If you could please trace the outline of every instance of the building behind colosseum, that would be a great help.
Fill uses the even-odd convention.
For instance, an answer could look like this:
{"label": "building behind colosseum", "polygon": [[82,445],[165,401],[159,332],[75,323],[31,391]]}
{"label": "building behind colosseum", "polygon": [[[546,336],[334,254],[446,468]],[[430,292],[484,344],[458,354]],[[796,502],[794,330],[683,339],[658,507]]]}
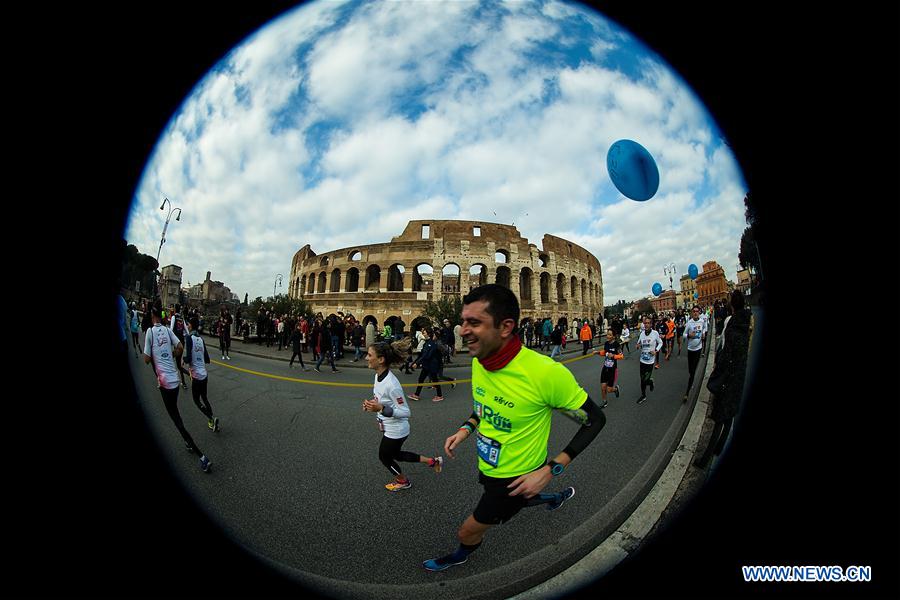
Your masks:
{"label": "building behind colosseum", "polygon": [[559,317],[596,319],[603,309],[602,275],[599,260],[579,245],[545,233],[541,249],[524,239],[515,226],[472,221],[440,220],[410,221],[402,234],[387,243],[348,247],[317,254],[306,244],[293,257],[289,289],[289,296],[306,300],[315,312],[352,314],[360,319],[372,316],[380,327],[390,316],[401,316],[408,323],[423,313],[425,303],[449,295],[463,296],[473,288],[486,283],[499,283],[513,290],[519,299],[522,317],[551,318],[554,324]]}

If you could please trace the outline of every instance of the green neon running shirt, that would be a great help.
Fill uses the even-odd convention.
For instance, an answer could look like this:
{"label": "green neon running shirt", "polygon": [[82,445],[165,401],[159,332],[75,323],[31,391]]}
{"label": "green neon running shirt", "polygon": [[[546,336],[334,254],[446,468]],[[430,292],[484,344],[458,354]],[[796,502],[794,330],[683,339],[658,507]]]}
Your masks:
{"label": "green neon running shirt", "polygon": [[581,407],[587,399],[587,394],[567,368],[548,357],[523,347],[513,360],[500,370],[489,372],[475,358],[472,363],[472,389],[475,413],[480,417],[479,430],[475,432],[480,471],[487,476],[497,478],[515,477],[532,471],[543,465],[547,457],[547,449],[553,409],[575,410]]}

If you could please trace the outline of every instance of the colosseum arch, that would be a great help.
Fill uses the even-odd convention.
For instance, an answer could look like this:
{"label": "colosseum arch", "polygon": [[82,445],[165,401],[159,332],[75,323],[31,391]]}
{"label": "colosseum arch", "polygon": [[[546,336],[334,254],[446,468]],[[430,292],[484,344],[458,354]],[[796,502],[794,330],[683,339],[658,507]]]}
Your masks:
{"label": "colosseum arch", "polygon": [[557,302],[561,303],[566,301],[565,291],[566,281],[565,275],[563,273],[559,273],[557,277],[556,285],[557,297]]}
{"label": "colosseum arch", "polygon": [[586,280],[582,278],[581,283],[581,303],[583,304],[587,304],[587,285]]}
{"label": "colosseum arch", "polygon": [[347,272],[346,276],[345,291],[349,293],[353,293],[358,292],[359,288],[359,270],[355,267],[351,267]]}
{"label": "colosseum arch", "polygon": [[548,254],[544,253],[539,253],[538,257],[540,262],[540,268],[549,268],[550,264],[550,258]]}
{"label": "colosseum arch", "polygon": [[533,300],[532,295],[532,283],[533,273],[530,268],[524,267],[520,270],[519,279],[519,298],[521,302],[530,302]]}
{"label": "colosseum arch", "polygon": [[354,262],[361,261],[362,259],[362,253],[358,250],[354,250],[349,253],[348,257],[348,261]]}
{"label": "colosseum arch", "polygon": [[319,274],[316,292],[319,293],[324,293],[326,290],[326,279],[327,277],[324,271]]}
{"label": "colosseum arch", "polygon": [[510,254],[508,250],[502,249],[497,249],[495,253],[494,259],[496,263],[501,264],[508,264],[510,260]]}
{"label": "colosseum arch", "polygon": [[403,291],[403,277],[405,270],[402,264],[395,263],[389,267],[388,274],[387,291]]}
{"label": "colosseum arch", "polygon": [[328,266],[329,262],[329,257],[327,256],[323,256],[320,261],[319,266]]}
{"label": "colosseum arch", "polygon": [[370,322],[377,328],[379,323],[378,319],[374,316],[370,314],[368,315],[364,316],[362,321],[363,327],[367,326]]}
{"label": "colosseum arch", "polygon": [[469,270],[469,286],[470,290],[488,283],[487,274],[487,268],[484,264],[476,263],[471,266]]}
{"label": "colosseum arch", "polygon": [[309,276],[307,293],[311,295],[314,294],[315,290],[315,274],[310,274]]}
{"label": "colosseum arch", "polygon": [[340,292],[341,274],[340,269],[335,268],[331,274],[329,291],[333,293]]}
{"label": "colosseum arch", "polygon": [[303,295],[306,291],[307,281],[307,277],[305,274],[301,277],[300,281],[299,290],[299,295]]}
{"label": "colosseum arch", "polygon": [[366,269],[365,290],[368,291],[379,291],[380,287],[380,283],[381,269],[379,265],[373,264]]}
{"label": "colosseum arch", "polygon": [[571,290],[570,297],[573,303],[577,303],[577,278],[573,275],[571,278]]}
{"label": "colosseum arch", "polygon": [[540,300],[542,304],[550,302],[550,276],[548,272],[542,272],[540,276]]}
{"label": "colosseum arch", "polygon": [[461,288],[461,271],[459,265],[451,262],[445,264],[441,271],[441,289],[444,294],[456,295],[460,294]]}
{"label": "colosseum arch", "polygon": [[511,272],[509,267],[503,266],[498,266],[496,270],[495,283],[511,289]]}
{"label": "colosseum arch", "polygon": [[419,262],[414,268],[412,280],[413,282],[412,287],[413,291],[420,292],[429,292],[434,290],[434,271],[432,265],[425,262]]}

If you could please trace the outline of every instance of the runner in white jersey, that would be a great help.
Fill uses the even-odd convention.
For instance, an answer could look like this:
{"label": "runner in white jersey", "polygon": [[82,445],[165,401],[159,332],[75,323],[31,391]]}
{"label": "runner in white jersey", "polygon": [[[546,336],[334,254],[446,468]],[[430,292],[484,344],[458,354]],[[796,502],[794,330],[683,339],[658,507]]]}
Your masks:
{"label": "runner in white jersey", "polygon": [[185,339],[185,345],[184,362],[189,369],[192,380],[192,395],[194,403],[203,414],[207,417],[209,429],[215,432],[219,432],[219,418],[214,416],[212,408],[208,398],[208,373],[206,367],[210,360],[204,341],[199,332],[199,318],[195,316],[188,321],[188,334]]}
{"label": "runner in white jersey", "polygon": [[707,325],[700,317],[700,307],[696,305],[692,308],[691,315],[691,319],[687,322],[683,336],[687,340],[689,380],[683,399],[683,403],[687,402],[693,383],[696,369],[702,353],[703,344],[705,340],[707,332]]}
{"label": "runner in white jersey", "polygon": [[402,450],[402,446],[410,434],[409,419],[410,409],[404,398],[404,394],[399,381],[390,370],[390,365],[404,360],[390,341],[374,343],[368,347],[366,359],[368,367],[376,372],[374,384],[373,398],[363,401],[363,410],[377,413],[377,425],[383,435],[379,449],[379,459],[394,476],[394,480],[384,486],[392,492],[410,488],[412,483],[401,471],[398,461],[403,462],[424,463],[438,474],[442,470],[443,457],[427,457]]}
{"label": "runner in white jersey", "polygon": [[637,404],[642,404],[646,399],[646,389],[649,385],[650,390],[654,391],[654,385],[652,379],[653,372],[656,359],[655,358],[659,351],[663,346],[663,342],[658,332],[652,329],[652,322],[649,316],[644,318],[644,328],[641,333],[637,343],[637,348],[640,353],[640,375],[641,395],[637,400]]}
{"label": "runner in white jersey", "polygon": [[629,345],[630,341],[630,331],[626,322],[623,327],[620,339],[622,343],[623,348],[627,351],[629,356],[631,352]]}
{"label": "runner in white jersey", "polygon": [[154,306],[152,310],[152,319],[153,325],[145,334],[144,359],[146,364],[152,364],[156,374],[161,395],[167,412],[185,441],[188,451],[197,454],[200,458],[200,467],[205,472],[209,471],[211,464],[209,459],[199,449],[185,428],[177,407],[177,403],[180,381],[180,372],[176,361],[180,359],[183,347],[172,330],[162,324],[161,308]]}

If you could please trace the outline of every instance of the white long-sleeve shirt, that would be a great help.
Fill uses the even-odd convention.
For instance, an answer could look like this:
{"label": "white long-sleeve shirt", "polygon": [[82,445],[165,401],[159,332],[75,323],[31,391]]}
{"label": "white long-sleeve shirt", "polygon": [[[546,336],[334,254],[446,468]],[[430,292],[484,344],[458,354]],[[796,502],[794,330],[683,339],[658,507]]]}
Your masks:
{"label": "white long-sleeve shirt", "polygon": [[642,330],[638,341],[638,347],[640,351],[640,363],[651,365],[655,363],[655,356],[649,353],[652,351],[658,352],[663,346],[663,342],[657,331],[653,330],[648,335],[645,330]]}
{"label": "white long-sleeve shirt", "polygon": [[383,427],[385,437],[392,439],[398,439],[408,436],[410,432],[408,420],[411,414],[410,408],[406,401],[400,382],[392,372],[388,371],[384,379],[380,382],[376,373],[374,384],[374,398],[383,406],[389,408],[388,412],[392,412],[391,417],[377,412],[377,419]]}
{"label": "white long-sleeve shirt", "polygon": [[687,323],[683,337],[688,340],[688,344],[687,349],[690,351],[698,351],[702,349],[702,340],[707,331],[707,324],[701,319],[696,320],[690,319]]}

